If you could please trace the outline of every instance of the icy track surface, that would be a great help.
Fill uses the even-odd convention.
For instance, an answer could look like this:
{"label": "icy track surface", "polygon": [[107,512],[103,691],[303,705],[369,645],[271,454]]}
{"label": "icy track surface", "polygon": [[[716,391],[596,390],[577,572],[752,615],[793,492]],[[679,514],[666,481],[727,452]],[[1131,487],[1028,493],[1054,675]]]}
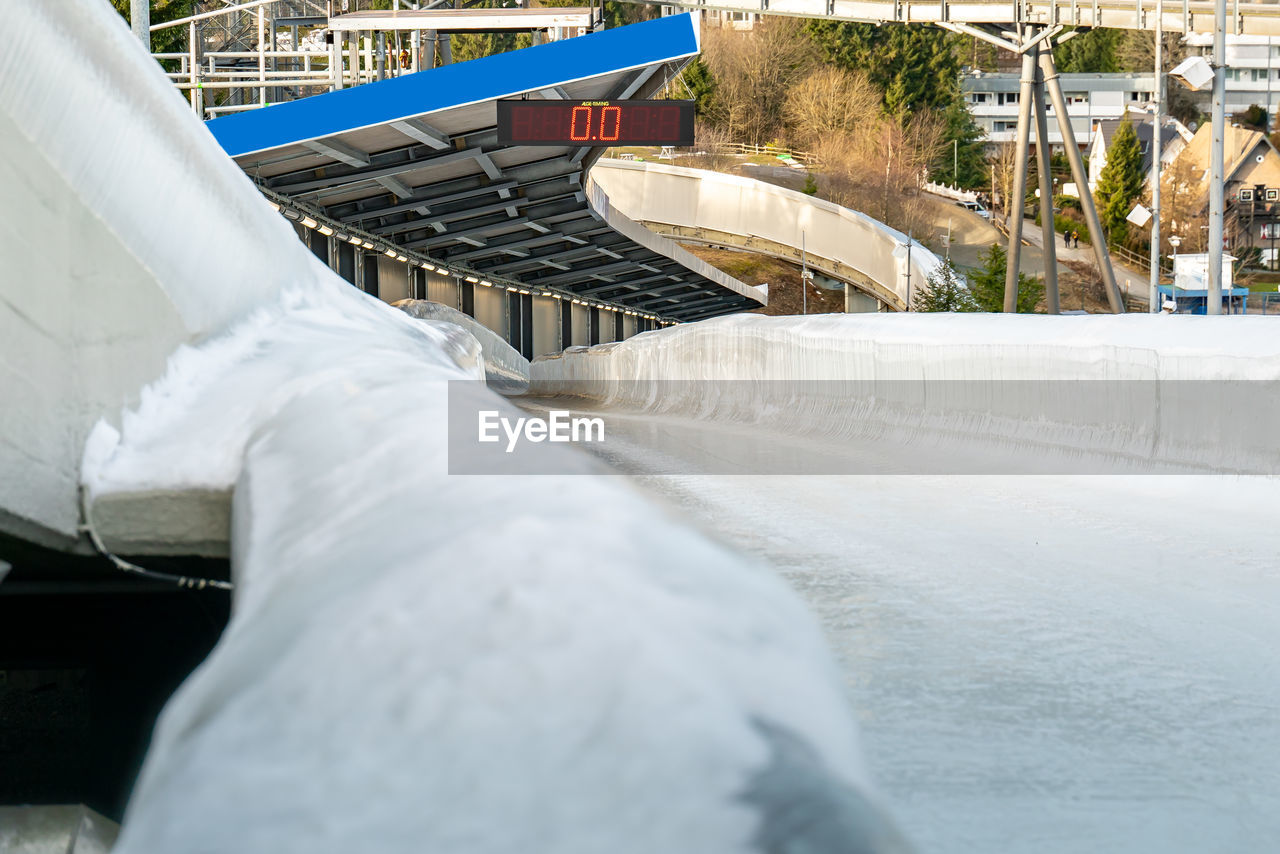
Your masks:
{"label": "icy track surface", "polygon": [[[871,374],[944,377],[1151,377],[1273,379],[1280,368],[1280,339],[1266,318],[1046,318],[898,316],[766,319],[741,316],[654,333],[533,364],[545,390],[567,376],[586,381],[599,400],[568,405],[591,414],[609,400],[610,461],[705,527],[767,561],[797,588],[817,612],[838,655],[865,735],[872,770],[923,852],[1118,852],[1122,854],[1272,851],[1280,834],[1280,480],[1215,475],[1098,477],[966,476],[712,477],[703,451],[721,435],[748,436],[765,453],[790,446],[809,454],[842,453],[848,439],[774,432],[767,418],[742,418],[743,400],[716,397],[720,378],[809,379]],[[689,381],[686,400],[646,397],[644,377]],[[914,450],[886,443],[876,448],[890,470],[920,471]],[[680,475],[651,477],[645,471],[671,471],[682,442],[666,443],[660,464],[650,450],[656,435],[687,439]],[[781,383],[760,385],[761,396],[786,392]],[[774,398],[773,419],[793,426]],[[525,406],[566,408],[564,399]]]}

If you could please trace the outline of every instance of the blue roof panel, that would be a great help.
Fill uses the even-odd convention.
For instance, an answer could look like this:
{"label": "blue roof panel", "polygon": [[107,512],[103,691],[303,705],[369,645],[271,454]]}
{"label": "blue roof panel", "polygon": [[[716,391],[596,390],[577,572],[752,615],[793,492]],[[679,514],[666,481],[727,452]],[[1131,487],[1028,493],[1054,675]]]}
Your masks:
{"label": "blue roof panel", "polygon": [[698,52],[697,28],[690,14],[685,13],[429,70],[209,120],[206,125],[230,156],[235,157],[469,104],[491,100],[690,56]]}

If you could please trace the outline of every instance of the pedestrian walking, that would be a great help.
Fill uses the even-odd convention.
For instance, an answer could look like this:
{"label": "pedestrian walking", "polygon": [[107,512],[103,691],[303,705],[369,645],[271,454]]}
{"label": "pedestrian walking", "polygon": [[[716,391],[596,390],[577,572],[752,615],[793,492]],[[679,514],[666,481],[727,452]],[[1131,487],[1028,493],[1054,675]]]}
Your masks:
{"label": "pedestrian walking", "polygon": [[1077,230],[1073,230],[1071,235],[1073,243],[1073,248],[1078,248],[1079,244],[1079,234]]}
{"label": "pedestrian walking", "polygon": [[1069,227],[1064,228],[1063,236],[1064,240],[1064,247],[1070,248],[1071,227],[1067,226]]}

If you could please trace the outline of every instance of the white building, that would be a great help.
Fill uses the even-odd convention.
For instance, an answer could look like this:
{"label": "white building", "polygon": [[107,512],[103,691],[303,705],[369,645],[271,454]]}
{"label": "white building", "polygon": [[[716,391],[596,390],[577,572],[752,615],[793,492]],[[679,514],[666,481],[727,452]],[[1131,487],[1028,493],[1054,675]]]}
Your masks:
{"label": "white building", "polygon": [[[1096,74],[1063,74],[1059,76],[1072,126],[1078,145],[1085,147],[1091,143],[1093,130],[1099,121],[1121,118],[1129,108],[1145,108],[1154,98],[1155,85],[1153,73],[1100,73]],[[1016,73],[989,73],[973,71],[962,78],[962,90],[971,114],[990,142],[1014,142],[1019,110],[1020,76]],[[1062,142],[1054,111],[1050,103],[1048,132],[1051,144],[1060,147]]]}
{"label": "white building", "polygon": [[[1226,39],[1226,112],[1231,113],[1241,112],[1255,104],[1265,109],[1274,129],[1276,108],[1280,103],[1280,38],[1272,37],[1227,34]],[[1189,34],[1184,40],[1192,52],[1211,57],[1213,34]]]}
{"label": "white building", "polygon": [[[751,31],[762,16],[758,13],[712,9],[702,9],[702,22],[704,26],[710,28],[731,29],[739,31]],[[663,5],[660,12],[663,17],[681,14],[688,12],[689,8]]]}
{"label": "white building", "polygon": [[[1088,169],[1090,189],[1095,190],[1107,161],[1107,153],[1114,135],[1124,118],[1096,121],[1089,149]],[[1162,123],[1164,127],[1161,136],[1161,157],[1162,169],[1167,169],[1193,138],[1193,133],[1174,118],[1164,115]],[[1131,110],[1128,115],[1137,136],[1142,156],[1141,170],[1144,175],[1149,175],[1151,164],[1152,140],[1154,136],[1152,113],[1142,110]]]}

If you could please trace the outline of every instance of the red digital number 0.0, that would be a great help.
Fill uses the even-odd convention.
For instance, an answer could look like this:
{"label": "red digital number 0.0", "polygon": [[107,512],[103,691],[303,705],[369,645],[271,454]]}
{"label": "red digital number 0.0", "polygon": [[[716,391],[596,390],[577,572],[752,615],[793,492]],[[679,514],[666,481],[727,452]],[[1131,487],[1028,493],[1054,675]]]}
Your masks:
{"label": "red digital number 0.0", "polygon": [[[599,139],[602,141],[615,141],[619,139],[621,126],[621,108],[616,106],[611,106],[602,108],[599,127],[600,131]],[[612,130],[606,130],[607,125],[610,119],[612,119]]]}
{"label": "red digital number 0.0", "polygon": [[576,106],[571,110],[570,139],[574,141],[586,141],[590,138],[591,120],[591,108],[586,106]]}

